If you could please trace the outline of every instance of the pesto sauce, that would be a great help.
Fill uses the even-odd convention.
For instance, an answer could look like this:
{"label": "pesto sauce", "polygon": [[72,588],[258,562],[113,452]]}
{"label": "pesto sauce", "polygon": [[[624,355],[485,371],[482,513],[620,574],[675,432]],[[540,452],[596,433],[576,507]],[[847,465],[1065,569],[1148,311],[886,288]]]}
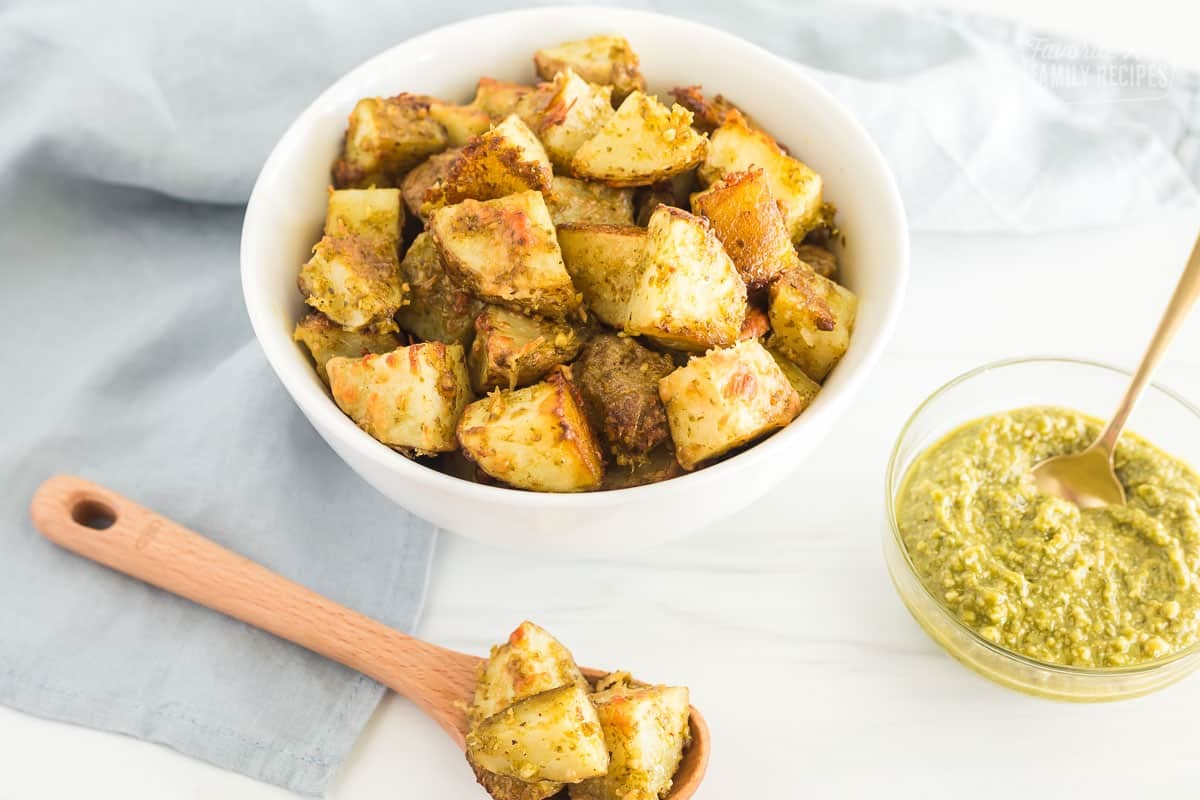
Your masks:
{"label": "pesto sauce", "polygon": [[978,419],[959,428],[919,456],[908,471],[895,503],[899,532],[918,577],[945,608],[981,636],[1016,653],[1047,663],[1096,668],[1128,666],[1169,656],[1200,641],[1200,478],[1184,463],[1133,434],[1123,434],[1115,456],[1115,470],[1127,493],[1126,505],[1087,510],[1037,491],[1029,474],[1032,466],[1047,457],[1082,451],[1100,433],[1101,421],[1073,411],[1052,407],[1032,407]]}

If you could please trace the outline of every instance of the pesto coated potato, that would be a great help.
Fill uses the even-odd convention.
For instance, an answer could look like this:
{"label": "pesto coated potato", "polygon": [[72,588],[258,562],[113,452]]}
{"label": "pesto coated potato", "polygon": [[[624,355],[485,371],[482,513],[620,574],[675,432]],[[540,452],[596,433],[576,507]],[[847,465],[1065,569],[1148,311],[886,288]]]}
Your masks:
{"label": "pesto coated potato", "polygon": [[397,189],[366,189],[330,191],[325,234],[313,249],[312,257],[301,268],[297,284],[307,303],[346,329],[360,329],[371,325],[382,332],[395,328],[391,318],[407,302],[407,288],[401,277],[397,250],[404,216]]}
{"label": "pesto coated potato", "polygon": [[726,349],[718,349],[696,357],[660,381],[659,392],[665,406],[678,461],[686,469],[690,470],[737,447],[747,444],[790,423],[800,411],[800,398],[774,359],[757,340],[746,340]]}
{"label": "pesto coated potato", "polygon": [[332,183],[337,188],[395,187],[407,171],[429,156],[449,146],[449,137],[445,127],[430,115],[431,98],[405,93],[389,98],[364,98],[358,102],[351,113],[341,155],[332,168]]}
{"label": "pesto coated potato", "polygon": [[[495,646],[481,669],[472,702],[468,709],[468,719],[473,726],[526,698],[562,686],[573,685],[590,692],[590,686],[580,671],[570,651],[540,626],[525,620],[511,634],[504,644]],[[495,800],[541,800],[557,793],[563,788],[563,784],[551,781],[526,782],[518,778],[494,773],[472,762],[472,767],[479,782]]]}
{"label": "pesto coated potato", "polygon": [[410,302],[399,310],[395,318],[404,331],[422,340],[459,344],[469,348],[474,336],[474,320],[484,304],[457,285],[449,275],[430,233],[422,232],[414,240],[400,265],[403,279],[409,287]]}
{"label": "pesto coated potato", "polygon": [[489,305],[475,319],[476,335],[468,356],[468,364],[474,390],[480,395],[496,388],[514,389],[537,381],[554,367],[568,362],[577,354],[585,339],[583,331],[568,323],[531,317],[499,306]]}
{"label": "pesto coated potato", "polygon": [[597,182],[576,179],[555,175],[552,180],[551,189],[545,198],[553,223],[557,226],[574,223],[590,224],[634,225],[633,190],[610,187]]}
{"label": "pesto coated potato", "polygon": [[571,163],[571,169],[577,176],[597,180],[613,186],[646,186],[694,168],[704,160],[708,140],[691,127],[692,113],[677,104],[669,108],[653,97],[637,91],[628,96],[613,115],[598,129],[595,135],[578,148]]}
{"label": "pesto coated potato", "polygon": [[467,407],[463,412],[458,425],[458,439],[466,455],[488,474],[516,488],[550,492],[568,492],[592,490],[600,486],[604,473],[604,465],[598,440],[585,414],[582,400],[567,368],[558,367],[542,382],[518,390],[499,390]]}
{"label": "pesto coated potato", "polygon": [[647,233],[645,229],[630,225],[571,223],[557,227],[557,237],[565,267],[591,313],[604,323],[616,329],[623,328],[627,319],[629,300],[641,274],[643,258],[646,249]]}
{"label": "pesto coated potato", "polygon": [[336,357],[326,363],[333,397],[338,406],[365,431],[380,442],[412,455],[426,455],[453,450],[457,447],[454,424],[472,398],[462,346],[431,342],[402,347],[385,354],[369,355],[356,359]]}
{"label": "pesto coated potato", "polygon": [[611,86],[616,99],[622,99],[632,92],[644,89],[644,80],[639,70],[639,59],[627,40],[619,36],[594,36],[585,39],[563,43],[559,46],[540,49],[534,55],[534,63],[540,77],[544,80],[552,80],[560,71],[571,69],[589,82],[606,86]]}
{"label": "pesto coated potato", "polygon": [[534,190],[484,202],[469,200],[436,210],[430,221],[429,230],[448,270],[458,283],[480,299],[536,314],[561,317],[579,306],[580,301],[562,259],[552,221],[542,195]]}
{"label": "pesto coated potato", "polygon": [[326,362],[335,357],[355,358],[374,353],[387,353],[401,346],[400,338],[393,332],[360,331],[346,330],[319,312],[311,311],[294,328],[293,339],[304,345],[312,357],[319,377],[328,385],[329,379],[326,370]]}
{"label": "pesto coated potato", "polygon": [[662,686],[637,687],[618,681],[609,689],[592,695],[591,700],[601,724],[611,759],[607,773],[568,787],[571,800],[658,800],[668,794],[689,738],[689,693],[686,688]]}
{"label": "pesto coated potato", "polygon": [[764,132],[751,126],[741,114],[732,111],[718,128],[712,132],[704,161],[699,170],[700,179],[710,185],[730,173],[744,172],[758,166],[763,171],[773,197],[779,204],[789,236],[798,244],[807,233],[826,223],[826,212],[823,202],[823,182],[821,176],[800,161],[786,154],[776,141]]}
{"label": "pesto coated potato", "polygon": [[773,346],[794,362],[814,381],[822,382],[848,349],[857,314],[857,297],[845,287],[819,275],[805,264],[781,276],[770,288],[770,317],[773,334],[771,340]]}
{"label": "pesto coated potato", "polygon": [[542,144],[525,123],[517,115],[511,115],[494,127],[469,141],[447,167],[445,176],[428,188],[421,212],[427,216],[436,208],[469,199],[490,200],[528,190],[549,191],[552,173],[549,159]]}
{"label": "pesto coated potato", "polygon": [[629,299],[624,327],[627,332],[648,337],[667,347],[691,351],[702,351],[711,347],[725,347],[737,341],[746,313],[747,289],[731,260],[705,220],[680,209],[660,205],[650,219],[642,265]]}
{"label": "pesto coated potato", "polygon": [[609,757],[602,726],[586,689],[574,684],[568,684],[523,699],[475,725],[466,737],[467,756],[470,762],[492,773],[519,779],[526,782],[543,781],[574,783],[607,773]]}

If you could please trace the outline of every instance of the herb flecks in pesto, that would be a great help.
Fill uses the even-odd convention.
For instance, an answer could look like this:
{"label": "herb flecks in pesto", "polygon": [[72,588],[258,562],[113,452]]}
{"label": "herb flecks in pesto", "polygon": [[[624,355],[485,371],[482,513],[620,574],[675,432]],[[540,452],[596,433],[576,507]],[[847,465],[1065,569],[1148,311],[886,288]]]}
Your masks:
{"label": "herb flecks in pesto", "polygon": [[902,539],[919,578],[943,606],[981,636],[1012,651],[1044,662],[1082,667],[1122,667],[1167,657],[1200,641],[1200,479],[1187,465],[1133,434],[1123,435],[1115,457],[1116,473],[1127,490],[1127,504],[1088,511],[1037,491],[1029,475],[1032,465],[1047,457],[1080,451],[1094,440],[1102,423],[1080,413],[1052,407],[1033,407],[988,417],[965,424],[916,458],[896,499],[896,515]]}

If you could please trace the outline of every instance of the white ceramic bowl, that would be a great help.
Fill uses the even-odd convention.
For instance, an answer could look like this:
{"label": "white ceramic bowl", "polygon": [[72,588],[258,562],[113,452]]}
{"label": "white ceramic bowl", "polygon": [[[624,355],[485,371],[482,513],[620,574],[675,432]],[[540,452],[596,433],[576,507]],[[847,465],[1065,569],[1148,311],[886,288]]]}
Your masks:
{"label": "white ceramic bowl", "polygon": [[[626,550],[674,538],[731,515],[788,477],[846,408],[882,352],[901,306],[908,273],[908,235],[903,207],[889,169],[864,129],[826,92],[795,66],[732,35],[689,21],[638,11],[591,8],[551,8],[517,11],[472,19],[426,33],[380,54],[341,78],[300,115],[275,147],[256,182],[245,216],[241,252],[244,297],[253,327],[270,364],[304,414],[333,449],[366,481],[398,504],[448,530],[482,541],[546,552],[591,553]],[[825,178],[827,199],[835,203],[848,245],[840,252],[843,280],[861,299],[852,345],[812,406],[786,429],[742,453],[712,467],[662,483],[616,491],[569,495],[539,494],[470,483],[412,462],[370,438],[339,411],[291,333],[304,308],[296,287],[297,273],[321,231],[331,164],[339,148],[348,113],[359,98],[411,91],[467,103],[481,74],[514,81],[533,82],[532,53],[539,48],[601,32],[623,33],[639,55],[650,91],[664,94],[672,87],[695,84],[730,97]]]}

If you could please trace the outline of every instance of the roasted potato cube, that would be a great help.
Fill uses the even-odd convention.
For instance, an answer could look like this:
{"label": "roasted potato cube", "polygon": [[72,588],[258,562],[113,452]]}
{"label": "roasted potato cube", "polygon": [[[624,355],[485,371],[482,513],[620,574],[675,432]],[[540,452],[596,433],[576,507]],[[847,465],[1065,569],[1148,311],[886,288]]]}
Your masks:
{"label": "roasted potato cube", "polygon": [[712,133],[705,158],[699,172],[701,180],[707,184],[712,184],[729,173],[746,171],[756,166],[763,170],[772,195],[779,204],[789,236],[795,242],[800,242],[807,233],[827,223],[826,213],[823,209],[823,184],[822,177],[798,160],[790,156],[767,134],[750,126],[745,118],[736,112],[728,115],[724,123]]}
{"label": "roasted potato cube", "polygon": [[638,189],[635,198],[636,225],[647,227],[651,215],[658,205],[664,205],[690,210],[690,199],[697,182],[696,170],[688,170],[658,183]]}
{"label": "roasted potato cube", "polygon": [[487,77],[481,77],[478,82],[475,97],[470,105],[486,113],[493,123],[500,122],[516,111],[521,100],[533,92],[536,87],[499,80]]}
{"label": "roasted potato cube", "polygon": [[552,92],[543,106],[537,110],[532,128],[538,135],[555,169],[569,172],[574,155],[583,144],[595,135],[614,113],[611,101],[611,87],[592,85],[568,68],[554,78]]}
{"label": "roasted potato cube", "polygon": [[848,349],[856,318],[857,297],[845,287],[819,275],[805,264],[785,273],[771,286],[769,296],[769,313],[773,335],[770,342],[784,355],[791,359],[814,381],[822,382]]}
{"label": "roasted potato cube", "polygon": [[526,698],[482,721],[469,732],[466,738],[467,757],[472,764],[493,773],[528,781],[548,781],[574,783],[603,774],[608,770],[609,756],[599,719],[586,690],[577,685],[569,684]]}
{"label": "roasted potato cube", "polygon": [[592,701],[601,723],[611,759],[607,773],[568,787],[571,800],[658,800],[668,794],[690,737],[689,724],[689,691],[683,687],[658,686],[637,688],[617,683],[612,689],[592,695]]}
{"label": "roasted potato cube", "polygon": [[552,173],[550,163],[542,144],[524,122],[515,115],[510,115],[500,124],[469,142],[449,166],[445,178],[430,188],[423,210],[426,214],[438,207],[458,203],[466,199],[489,200],[529,190],[549,191]]}
{"label": "roasted potato cube", "polygon": [[405,216],[398,189],[385,188],[381,189],[362,189],[330,190],[324,231],[328,233],[336,233],[343,230],[354,236],[367,237],[389,245],[395,250],[399,247]]}
{"label": "roasted potato cube", "polygon": [[836,255],[829,249],[813,244],[802,244],[796,248],[799,259],[810,266],[817,274],[832,280],[836,280],[838,268]]}
{"label": "roasted potato cube", "polygon": [[641,265],[647,238],[646,229],[625,225],[572,223],[558,226],[557,236],[565,266],[576,288],[580,291],[589,310],[601,321],[615,328],[622,328],[626,322],[629,299],[641,273]]}
{"label": "roasted potato cube", "polygon": [[595,179],[614,186],[643,186],[652,184],[693,168],[704,160],[707,140],[691,127],[691,113],[677,104],[669,109],[655,98],[639,91],[630,94],[597,133],[577,150],[571,164],[573,173],[580,177]]}
{"label": "roasted potato cube", "polygon": [[620,100],[632,92],[644,89],[644,80],[639,70],[639,60],[626,39],[618,36],[594,36],[589,38],[565,43],[558,46],[537,51],[534,56],[535,67],[542,80],[551,80],[560,72],[569,68],[591,83],[612,86],[615,97]]}
{"label": "roasted potato cube", "polygon": [[767,335],[770,331],[769,317],[766,311],[756,305],[747,305],[747,311],[738,339],[741,341],[751,339],[760,339]]}
{"label": "roasted potato cube", "polygon": [[561,686],[571,684],[589,688],[570,651],[543,628],[527,620],[515,628],[505,643],[493,647],[481,670],[469,714],[472,724],[481,721],[525,698]]}
{"label": "roasted potato cube", "polygon": [[397,251],[403,214],[397,189],[337,190],[331,193],[324,238],[314,247],[312,258],[301,267],[298,284],[306,303],[320,311],[342,327],[356,329],[371,325],[382,331],[395,328],[390,318],[405,304],[407,288],[401,278]]}
{"label": "roasted potato cube", "polygon": [[[467,711],[472,726],[528,697],[565,685],[577,685],[586,691],[590,688],[568,649],[541,627],[525,620],[512,633],[505,644],[493,647],[489,657],[481,669],[472,704]],[[493,774],[472,763],[477,779],[495,800],[542,800],[555,794],[563,788],[562,784],[545,781],[530,784],[516,778]]]}
{"label": "roasted potato cube", "polygon": [[619,465],[630,465],[645,459],[646,454],[666,441],[669,435],[665,410],[658,394],[659,381],[676,369],[671,357],[647,349],[629,337],[603,333],[589,340],[572,369],[593,425]]}
{"label": "roasted potato cube", "polygon": [[449,147],[463,147],[474,137],[482,134],[489,130],[492,124],[492,120],[486,111],[473,105],[460,106],[439,101],[432,101],[429,108],[430,116],[445,128]]}
{"label": "roasted potato cube", "polygon": [[474,320],[484,304],[456,285],[449,275],[431,235],[424,232],[417,235],[401,263],[402,277],[410,288],[411,302],[397,313],[396,320],[405,331],[423,340],[459,344],[469,348],[474,336]]}
{"label": "roasted potato cube", "polygon": [[387,353],[401,346],[400,338],[391,332],[359,331],[347,331],[319,312],[312,311],[299,321],[294,330],[293,339],[306,347],[313,359],[320,379],[328,385],[329,381],[325,366],[330,359],[336,357],[357,358],[368,354]]}
{"label": "roasted potato cube", "polygon": [[475,319],[476,335],[468,357],[468,364],[473,387],[477,394],[484,394],[495,388],[515,389],[536,382],[554,367],[571,361],[583,345],[584,337],[576,327],[568,323],[534,318],[499,306],[489,305]]}
{"label": "roasted potato cube", "polygon": [[671,90],[671,94],[676,102],[693,113],[693,126],[702,132],[708,134],[723,124],[730,112],[740,112],[735,105],[722,95],[718,94],[710,100],[703,95],[702,86],[695,85],[684,87],[678,87]]}
{"label": "roasted potato cube", "polygon": [[443,183],[447,176],[450,168],[461,152],[461,148],[452,148],[430,157],[407,173],[401,183],[400,189],[405,203],[411,213],[419,217],[423,222],[427,222],[428,215],[426,204],[434,198],[429,192],[434,186]]}
{"label": "roasted potato cube", "polygon": [[432,216],[429,229],[449,271],[459,283],[481,299],[513,308],[547,316],[562,317],[579,306],[580,300],[564,265],[549,212],[540,192],[529,191],[484,202],[469,200],[437,210]]}
{"label": "roasted potato cube", "polygon": [[545,198],[553,223],[557,226],[574,223],[633,225],[633,190],[610,187],[600,183],[575,179],[555,175],[552,180],[551,191]]}
{"label": "roasted potato cube", "polygon": [[702,351],[710,347],[725,347],[737,341],[746,313],[747,289],[707,221],[680,209],[661,205],[651,217],[641,272],[629,301],[625,331],[648,336],[664,346],[682,350]]}
{"label": "roasted potato cube", "polygon": [[597,488],[603,479],[604,467],[598,441],[585,415],[582,400],[567,367],[556,367],[542,383],[516,390],[499,390],[467,407],[459,421],[458,436],[464,452],[488,474],[514,487],[537,491],[558,492],[586,491]]}
{"label": "roasted potato cube", "polygon": [[767,349],[797,393],[801,401],[800,408],[801,412],[807,408],[815,399],[821,388],[821,385],[807,376],[802,369],[787,357],[778,351],[772,344],[768,342]]}
{"label": "roasted potato cube", "polygon": [[450,144],[446,129],[430,115],[431,98],[404,93],[392,98],[365,98],[359,101],[351,113],[342,152],[332,171],[333,185],[338,188],[395,187],[407,171],[429,156],[446,148]]}
{"label": "roasted potato cube", "polygon": [[472,400],[464,352],[461,346],[434,342],[401,347],[389,353],[356,358],[332,358],[326,365],[334,401],[361,428],[380,442],[407,453],[425,455],[456,449],[455,425],[464,407]]}
{"label": "roasted potato cube", "polygon": [[799,260],[778,205],[772,194],[762,170],[754,169],[749,171],[727,173],[721,180],[692,198],[693,211],[706,217],[712,223],[712,228],[749,289],[756,290],[766,286],[781,273],[799,266]]}
{"label": "roasted potato cube", "polygon": [[747,340],[726,349],[709,351],[706,355],[692,358],[687,365],[676,370],[659,383],[659,392],[665,406],[678,461],[685,469],[689,470],[787,425],[800,412],[800,399],[773,358],[757,340]]}

